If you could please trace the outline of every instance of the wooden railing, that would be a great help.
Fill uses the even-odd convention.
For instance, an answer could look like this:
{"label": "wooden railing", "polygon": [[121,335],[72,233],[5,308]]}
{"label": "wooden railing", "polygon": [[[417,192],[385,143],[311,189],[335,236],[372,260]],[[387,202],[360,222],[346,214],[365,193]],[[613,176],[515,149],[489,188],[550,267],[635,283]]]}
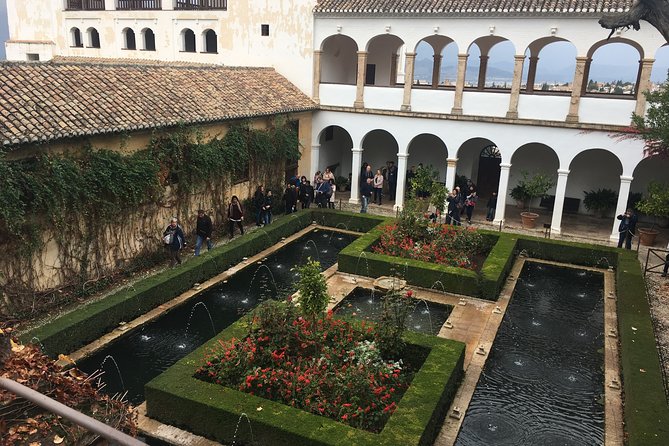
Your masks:
{"label": "wooden railing", "polygon": [[66,7],[67,10],[105,10],[105,0],[67,0]]}
{"label": "wooden railing", "polygon": [[162,9],[161,0],[117,0],[117,10],[158,10]]}
{"label": "wooden railing", "polygon": [[212,10],[216,9],[221,10],[227,10],[227,0],[177,0],[175,6],[175,10]]}

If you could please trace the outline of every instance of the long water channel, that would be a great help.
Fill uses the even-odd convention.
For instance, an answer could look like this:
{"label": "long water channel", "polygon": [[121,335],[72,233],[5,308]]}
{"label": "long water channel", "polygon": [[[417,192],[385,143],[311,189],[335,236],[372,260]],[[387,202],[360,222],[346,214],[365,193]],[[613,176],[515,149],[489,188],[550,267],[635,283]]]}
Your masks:
{"label": "long water channel", "polygon": [[89,374],[99,369],[104,371],[103,380],[106,385],[105,392],[112,394],[127,391],[127,399],[135,405],[144,401],[144,385],[176,362],[237,320],[260,302],[267,299],[283,299],[294,292],[299,275],[291,268],[305,263],[308,258],[320,261],[322,268],[326,269],[336,263],[339,251],[351,242],[355,236],[330,231],[316,230],[308,233],[269,256],[262,263],[251,264],[225,282],[204,291],[192,299],[155,320],[142,326],[77,364],[80,369]]}
{"label": "long water channel", "polygon": [[456,444],[460,446],[501,445],[602,445],[604,440],[604,359],[603,274],[589,271],[526,261],[467,411]]}

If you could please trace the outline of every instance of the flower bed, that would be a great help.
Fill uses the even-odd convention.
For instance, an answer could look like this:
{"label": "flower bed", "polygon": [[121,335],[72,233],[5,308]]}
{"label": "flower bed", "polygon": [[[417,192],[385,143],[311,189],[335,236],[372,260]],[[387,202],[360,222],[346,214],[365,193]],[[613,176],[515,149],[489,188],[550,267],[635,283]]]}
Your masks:
{"label": "flower bed", "polygon": [[376,341],[374,326],[363,323],[357,327],[347,321],[333,318],[331,312],[324,318],[312,320],[298,316],[293,305],[269,304],[259,308],[254,317],[253,328],[246,337],[224,342],[206,358],[206,363],[197,369],[195,376],[203,380],[229,387],[340,421],[351,426],[375,432],[381,431],[387,420],[395,410],[416,369],[420,368],[426,355],[418,349],[412,349],[407,362],[383,359]]}
{"label": "flower bed", "polygon": [[438,434],[461,377],[465,345],[458,342],[406,331],[403,336],[406,344],[428,354],[391,413],[382,430],[377,433],[353,427],[340,420],[344,413],[336,420],[317,415],[290,405],[246,393],[235,388],[204,381],[194,376],[194,371],[203,364],[203,359],[215,348],[220,348],[220,341],[245,338],[253,324],[248,315],[229,327],[217,337],[183,359],[146,385],[147,416],[162,422],[185,428],[190,431],[227,444],[250,442],[250,431],[242,428],[234,438],[241,412],[247,414],[253,431],[253,441],[257,444],[269,444],[273,446],[316,445],[347,446],[353,444],[360,446],[431,445]]}
{"label": "flower bed", "polygon": [[476,270],[478,266],[475,257],[484,257],[487,250],[484,238],[479,232],[473,229],[457,227],[443,224],[429,224],[421,228],[408,228],[400,222],[391,222],[380,227],[381,234],[377,242],[371,248],[372,252],[379,254],[399,257],[467,269]]}

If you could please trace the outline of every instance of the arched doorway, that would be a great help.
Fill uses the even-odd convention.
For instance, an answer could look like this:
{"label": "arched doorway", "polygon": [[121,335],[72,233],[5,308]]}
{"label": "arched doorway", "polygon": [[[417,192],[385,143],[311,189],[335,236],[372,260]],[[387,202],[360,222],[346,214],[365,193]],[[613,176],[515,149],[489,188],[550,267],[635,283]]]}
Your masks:
{"label": "arched doorway", "polygon": [[500,172],[501,154],[495,144],[489,144],[482,148],[479,156],[478,167],[478,173],[477,177],[478,181],[477,186],[477,192],[479,197],[486,198],[490,197],[493,192],[497,192],[500,178]]}

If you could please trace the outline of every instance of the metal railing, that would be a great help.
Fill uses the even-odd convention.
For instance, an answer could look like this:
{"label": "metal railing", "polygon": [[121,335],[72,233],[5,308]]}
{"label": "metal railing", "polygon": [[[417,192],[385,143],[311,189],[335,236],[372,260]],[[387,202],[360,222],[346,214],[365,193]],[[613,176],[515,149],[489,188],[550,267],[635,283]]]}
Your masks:
{"label": "metal railing", "polygon": [[117,10],[158,10],[162,9],[162,4],[161,0],[117,0]]}
{"label": "metal railing", "polygon": [[175,10],[193,10],[197,9],[202,10],[227,10],[227,0],[177,0],[175,6]]}
{"label": "metal railing", "polygon": [[66,10],[105,10],[105,0],[67,0],[66,5]]}
{"label": "metal railing", "polygon": [[644,277],[648,272],[652,273],[656,273],[660,274],[663,273],[664,267],[667,261],[667,257],[669,254],[669,249],[649,248],[647,254],[645,262],[644,271]]}
{"label": "metal railing", "polygon": [[34,390],[7,378],[0,378],[0,388],[3,388],[26,400],[27,400],[40,407],[63,417],[80,426],[104,438],[114,444],[125,446],[146,446],[144,443],[99,421],[77,411]]}

